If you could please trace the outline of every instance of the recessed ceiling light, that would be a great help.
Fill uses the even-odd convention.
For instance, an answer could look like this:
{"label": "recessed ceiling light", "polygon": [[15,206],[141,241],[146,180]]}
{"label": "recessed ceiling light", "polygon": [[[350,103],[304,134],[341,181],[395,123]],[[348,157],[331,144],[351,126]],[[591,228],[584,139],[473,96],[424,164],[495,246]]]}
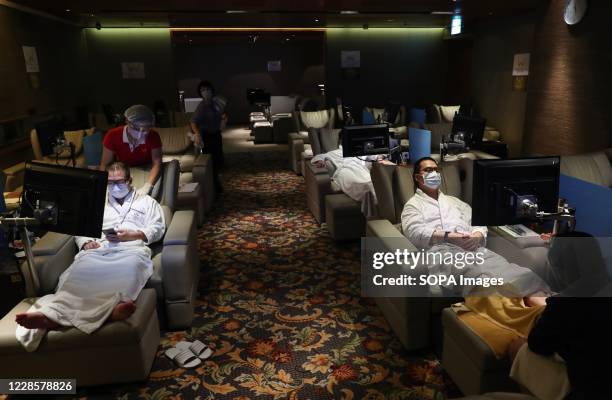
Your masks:
{"label": "recessed ceiling light", "polygon": [[358,14],[359,12],[355,10],[343,10],[339,12],[341,13],[339,14],[349,15]]}
{"label": "recessed ceiling light", "polygon": [[247,11],[245,10],[227,10],[226,13],[229,14],[240,14],[247,13]]}
{"label": "recessed ceiling light", "polygon": [[319,22],[320,20],[317,18],[315,18],[315,22]]}
{"label": "recessed ceiling light", "polygon": [[455,13],[451,11],[433,11],[432,10],[431,15],[452,15]]}
{"label": "recessed ceiling light", "polygon": [[388,19],[385,21],[390,22],[394,22],[394,19]]}
{"label": "recessed ceiling light", "polygon": [[68,12],[72,11],[69,9],[64,10],[67,12]]}

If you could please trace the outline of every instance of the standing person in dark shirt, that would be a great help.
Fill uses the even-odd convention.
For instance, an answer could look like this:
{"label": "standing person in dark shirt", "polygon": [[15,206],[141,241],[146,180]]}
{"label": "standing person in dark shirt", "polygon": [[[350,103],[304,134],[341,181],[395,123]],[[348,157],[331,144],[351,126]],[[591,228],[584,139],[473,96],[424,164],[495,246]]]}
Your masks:
{"label": "standing person in dark shirt", "polygon": [[211,155],[213,166],[213,173],[216,190],[219,192],[223,192],[219,177],[219,173],[224,163],[221,131],[224,124],[227,119],[225,112],[225,100],[215,95],[215,90],[213,85],[207,81],[201,81],[197,89],[202,99],[195,111],[191,120],[191,128],[195,136],[195,142],[196,146],[203,148],[203,152]]}
{"label": "standing person in dark shirt", "polygon": [[612,345],[610,339],[612,335],[612,302],[610,290],[610,277],[597,240],[587,234],[575,232],[564,235],[553,237],[549,254],[553,282],[550,284],[561,293],[546,299],[546,307],[532,329],[528,337],[528,346],[532,352],[549,357],[556,353],[565,360],[571,390],[565,399],[572,400],[585,400],[612,399],[612,387],[609,382],[610,366],[605,366],[612,358]]}

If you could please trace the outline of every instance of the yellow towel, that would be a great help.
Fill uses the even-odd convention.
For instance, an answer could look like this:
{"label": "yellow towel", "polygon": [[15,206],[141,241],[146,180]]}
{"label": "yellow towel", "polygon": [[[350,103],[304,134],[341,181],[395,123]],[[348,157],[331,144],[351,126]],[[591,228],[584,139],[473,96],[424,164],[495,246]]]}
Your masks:
{"label": "yellow towel", "polygon": [[496,296],[488,297],[467,297],[464,304],[470,311],[458,313],[459,318],[472,330],[486,342],[498,358],[504,357],[511,342],[518,337],[526,339],[534,324],[545,307],[541,306],[530,307],[526,306],[522,298],[513,298]]}

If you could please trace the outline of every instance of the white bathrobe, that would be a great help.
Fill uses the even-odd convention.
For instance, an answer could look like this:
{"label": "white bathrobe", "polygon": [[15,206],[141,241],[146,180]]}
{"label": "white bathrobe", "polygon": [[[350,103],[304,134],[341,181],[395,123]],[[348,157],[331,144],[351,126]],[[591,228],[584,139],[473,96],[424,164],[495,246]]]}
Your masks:
{"label": "white bathrobe", "polygon": [[[486,240],[487,234],[487,227],[471,226],[471,207],[466,203],[455,197],[446,195],[439,190],[438,200],[433,199],[421,190],[417,189],[415,195],[405,203],[401,216],[402,230],[405,236],[419,249],[426,249],[430,252],[440,252],[451,253],[464,252],[463,248],[447,243],[430,246],[430,240],[435,230],[463,233],[481,232]],[[503,278],[506,285],[503,294],[510,296],[519,295],[526,296],[541,290],[549,292],[549,288],[538,276],[529,269],[508,262],[505,258],[486,248],[480,247],[477,251],[483,253],[484,262],[481,266],[475,264],[461,269],[445,264],[427,265],[430,274],[452,274],[458,279],[459,275],[471,278],[485,277],[494,278]],[[475,287],[465,286],[459,293],[456,287],[448,286],[440,288],[431,288],[434,292],[443,289],[456,295],[467,296]]]}
{"label": "white bathrobe", "polygon": [[[97,249],[82,250],[76,255],[73,263],[61,274],[55,293],[39,298],[28,312],[41,312],[50,319],[63,326],[73,326],[86,333],[91,333],[100,327],[110,315],[117,304],[122,301],[135,300],[153,272],[150,249],[146,246],[161,239],[165,229],[163,213],[159,204],[148,195],[137,195],[132,190],[121,205],[110,195],[104,211],[103,229],[115,228],[142,231],[147,239],[146,243],[141,240],[122,242],[109,242],[102,233],[102,239],[83,237],[74,237],[79,250],[87,242],[93,240],[101,244]],[[28,351],[35,351],[46,332],[46,329],[29,329],[19,326],[16,332],[16,337]]]}
{"label": "white bathrobe", "polygon": [[312,158],[311,163],[328,160],[334,164],[336,169],[331,178],[333,183],[340,190],[351,198],[356,201],[361,202],[361,209],[365,216],[369,216],[377,201],[370,174],[372,166],[372,162],[367,160],[375,160],[377,156],[369,156],[362,159],[355,157],[348,157],[344,158],[342,155],[342,147],[326,153],[320,154]]}

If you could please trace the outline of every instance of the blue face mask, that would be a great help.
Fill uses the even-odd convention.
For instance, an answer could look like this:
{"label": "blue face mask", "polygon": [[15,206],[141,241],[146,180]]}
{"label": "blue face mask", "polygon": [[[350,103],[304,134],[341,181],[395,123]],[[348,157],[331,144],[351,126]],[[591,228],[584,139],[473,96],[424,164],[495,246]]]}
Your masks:
{"label": "blue face mask", "polygon": [[121,183],[115,184],[111,183],[110,185],[109,183],[109,192],[111,196],[118,200],[122,199],[126,197],[130,191],[130,189],[127,183]]}
{"label": "blue face mask", "polygon": [[438,172],[434,171],[431,171],[424,176],[424,185],[432,189],[438,189],[441,184],[441,176]]}

